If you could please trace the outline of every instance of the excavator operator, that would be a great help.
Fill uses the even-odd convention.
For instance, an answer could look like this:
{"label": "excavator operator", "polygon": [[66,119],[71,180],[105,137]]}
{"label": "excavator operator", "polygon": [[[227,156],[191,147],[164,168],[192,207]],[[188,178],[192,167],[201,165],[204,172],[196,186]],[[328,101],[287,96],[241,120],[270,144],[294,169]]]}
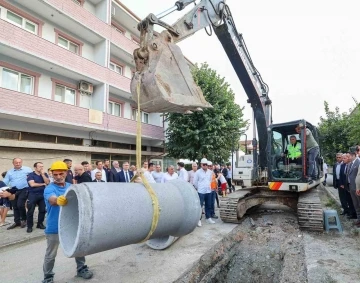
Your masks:
{"label": "excavator operator", "polygon": [[287,164],[292,163],[296,163],[297,165],[301,165],[301,143],[299,143],[294,135],[293,135],[291,136],[290,137],[290,144],[288,144],[286,149],[284,153],[286,157],[285,161],[286,163]]}

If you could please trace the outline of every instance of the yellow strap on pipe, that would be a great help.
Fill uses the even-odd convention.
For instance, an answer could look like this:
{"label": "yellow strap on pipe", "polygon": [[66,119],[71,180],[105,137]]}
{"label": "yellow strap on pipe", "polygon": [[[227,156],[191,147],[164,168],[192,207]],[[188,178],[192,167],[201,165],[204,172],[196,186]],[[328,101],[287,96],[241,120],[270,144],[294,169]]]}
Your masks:
{"label": "yellow strap on pipe", "polygon": [[144,242],[148,240],[152,235],[156,228],[158,224],[160,213],[159,201],[155,192],[152,188],[148,182],[141,169],[141,125],[142,127],[141,120],[140,97],[140,87],[141,77],[138,82],[136,90],[137,90],[138,105],[137,114],[137,125],[136,148],[136,162],[139,174],[143,184],[148,192],[151,198],[153,207],[153,214],[151,226],[150,230],[148,234],[145,239],[140,242]]}

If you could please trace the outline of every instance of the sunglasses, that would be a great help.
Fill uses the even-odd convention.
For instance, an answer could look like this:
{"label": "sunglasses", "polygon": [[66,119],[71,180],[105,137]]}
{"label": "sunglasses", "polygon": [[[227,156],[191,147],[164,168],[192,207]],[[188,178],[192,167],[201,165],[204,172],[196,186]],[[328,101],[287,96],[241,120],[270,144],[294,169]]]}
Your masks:
{"label": "sunglasses", "polygon": [[202,166],[208,166],[208,164],[202,164]]}

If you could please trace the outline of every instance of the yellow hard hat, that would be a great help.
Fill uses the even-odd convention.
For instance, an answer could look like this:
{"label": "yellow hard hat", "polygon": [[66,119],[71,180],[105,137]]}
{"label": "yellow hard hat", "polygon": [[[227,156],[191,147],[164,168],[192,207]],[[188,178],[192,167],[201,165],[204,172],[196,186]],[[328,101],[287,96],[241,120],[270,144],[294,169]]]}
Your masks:
{"label": "yellow hard hat", "polygon": [[51,171],[58,170],[62,170],[67,171],[68,169],[67,164],[62,161],[56,161],[53,163],[52,164],[50,168]]}

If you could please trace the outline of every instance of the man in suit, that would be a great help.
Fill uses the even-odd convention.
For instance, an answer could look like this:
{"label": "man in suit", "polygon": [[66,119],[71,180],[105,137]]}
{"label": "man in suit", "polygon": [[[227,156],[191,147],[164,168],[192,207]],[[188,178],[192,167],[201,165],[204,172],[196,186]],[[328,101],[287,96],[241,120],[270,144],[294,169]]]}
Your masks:
{"label": "man in suit", "polygon": [[344,176],[345,163],[343,161],[343,154],[341,153],[337,153],[336,156],[336,162],[333,167],[333,187],[338,190],[339,197],[343,211],[340,215],[349,215],[349,208],[347,203],[345,190],[344,188],[340,188],[340,176]]}
{"label": "man in suit", "polygon": [[118,182],[117,179],[117,175],[121,170],[120,165],[119,167],[119,162],[117,161],[113,161],[112,164],[111,172],[112,176],[114,182]]}
{"label": "man in suit", "polygon": [[123,170],[117,173],[117,180],[118,182],[122,182],[129,183],[132,178],[134,175],[134,173],[133,172],[129,170],[129,162],[124,162],[122,168],[123,166]]}
{"label": "man in suit", "polygon": [[357,157],[357,155],[354,151],[349,154],[351,161],[347,171],[347,175],[348,187],[350,191],[351,198],[353,203],[356,214],[357,220],[353,223],[357,226],[360,227],[360,199],[356,194],[356,184],[355,180],[358,172],[360,161]]}
{"label": "man in suit", "polygon": [[77,183],[78,184],[88,182],[92,182],[91,176],[86,172],[85,171],[83,165],[79,164],[78,164],[74,166],[74,170],[76,175],[75,179]]}
{"label": "man in suit", "polygon": [[95,175],[95,180],[94,178],[93,182],[104,182],[106,181],[102,180],[102,172],[98,171],[100,172],[96,172]]}
{"label": "man in suit", "polygon": [[347,212],[348,218],[351,219],[355,219],[357,218],[349,190],[348,185],[347,176],[346,172],[347,172],[350,165],[350,159],[349,155],[346,153],[342,155],[342,158],[343,162],[340,168],[340,176],[339,189],[343,195],[344,196],[343,201],[344,199],[344,206]]}

